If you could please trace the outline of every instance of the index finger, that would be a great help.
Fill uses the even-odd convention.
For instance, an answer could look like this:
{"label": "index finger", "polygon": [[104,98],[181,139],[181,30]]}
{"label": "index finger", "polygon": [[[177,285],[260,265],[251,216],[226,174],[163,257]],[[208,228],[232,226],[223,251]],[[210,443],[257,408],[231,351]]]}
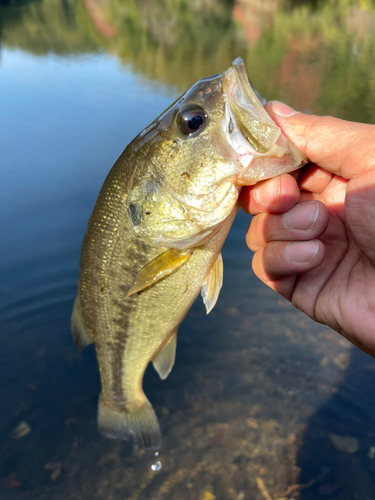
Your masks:
{"label": "index finger", "polygon": [[375,125],[351,122],[328,116],[317,116],[304,114],[296,111],[283,103],[273,101],[265,106],[270,116],[281,129],[283,133],[295,146],[313,162],[328,171],[348,179],[361,175],[367,170],[375,167],[373,160],[375,156]]}

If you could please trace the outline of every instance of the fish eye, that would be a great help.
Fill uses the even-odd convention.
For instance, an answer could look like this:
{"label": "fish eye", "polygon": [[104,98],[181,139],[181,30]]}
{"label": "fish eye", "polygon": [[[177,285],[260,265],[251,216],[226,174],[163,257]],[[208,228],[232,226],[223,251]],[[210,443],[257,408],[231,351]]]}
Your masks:
{"label": "fish eye", "polygon": [[198,131],[203,128],[206,123],[207,119],[207,115],[203,108],[199,106],[195,105],[191,105],[181,109],[177,115],[177,124],[179,129],[184,135],[188,136]]}

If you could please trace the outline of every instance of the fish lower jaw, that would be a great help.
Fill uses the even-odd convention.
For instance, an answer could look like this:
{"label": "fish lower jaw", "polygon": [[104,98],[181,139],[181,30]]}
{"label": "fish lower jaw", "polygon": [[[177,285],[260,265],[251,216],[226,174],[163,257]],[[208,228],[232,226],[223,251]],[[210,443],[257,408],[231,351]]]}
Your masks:
{"label": "fish lower jaw", "polygon": [[248,168],[252,162],[254,158],[254,155],[251,153],[246,152],[244,153],[239,153],[237,157],[239,162],[243,168]]}
{"label": "fish lower jaw", "polygon": [[[278,144],[274,144],[274,145],[270,151],[266,153],[259,153],[253,150],[249,152],[247,151],[243,153],[238,153],[238,160],[241,164],[243,168],[248,170],[253,162],[258,158],[267,157],[282,158],[286,153],[286,149]],[[248,175],[248,171],[244,177],[246,178]],[[238,177],[242,177],[241,175]]]}

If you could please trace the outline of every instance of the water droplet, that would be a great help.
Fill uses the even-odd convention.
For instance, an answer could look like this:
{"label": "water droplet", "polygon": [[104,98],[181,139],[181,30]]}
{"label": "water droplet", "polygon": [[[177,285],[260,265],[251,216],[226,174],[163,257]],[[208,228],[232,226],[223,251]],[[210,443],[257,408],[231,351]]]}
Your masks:
{"label": "water droplet", "polygon": [[156,457],[160,456],[159,455],[159,453],[157,450],[154,455]]}
{"label": "water droplet", "polygon": [[162,466],[161,462],[159,461],[157,461],[151,465],[151,469],[154,471],[158,471],[161,470]]}

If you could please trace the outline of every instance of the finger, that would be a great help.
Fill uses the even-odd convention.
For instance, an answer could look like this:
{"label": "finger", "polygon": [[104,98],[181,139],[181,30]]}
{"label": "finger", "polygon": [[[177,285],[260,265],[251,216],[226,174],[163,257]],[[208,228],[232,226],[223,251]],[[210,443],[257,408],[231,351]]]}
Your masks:
{"label": "finger", "polygon": [[266,107],[271,117],[282,130],[285,136],[304,154],[313,162],[332,173],[349,179],[363,174],[364,169],[369,169],[373,167],[367,159],[374,157],[375,151],[374,141],[375,131],[375,125],[350,122],[327,116],[323,117],[299,113],[283,103],[274,101]]}
{"label": "finger", "polygon": [[[321,201],[326,205],[328,209],[337,215],[343,212],[344,208],[345,201],[347,189],[348,181],[343,178],[339,176],[333,176],[328,184],[321,194],[313,192],[307,191],[302,191],[300,196],[299,203],[303,203],[308,201],[317,200]],[[353,179],[351,183],[355,182]]]}
{"label": "finger", "polygon": [[303,174],[300,179],[298,183],[300,190],[309,191],[315,193],[320,194],[326,189],[333,177],[333,174],[319,167],[314,164],[309,164],[305,169]]}
{"label": "finger", "polygon": [[299,198],[299,203],[303,203],[310,202],[315,200],[320,196],[317,194],[306,191],[301,191],[300,200]]}
{"label": "finger", "polygon": [[353,180],[346,193],[345,204],[347,216],[346,217],[347,227],[355,242],[371,262],[375,267],[375,248],[374,244],[375,238],[375,206],[374,202],[375,196],[375,180],[372,172],[367,172],[361,180]]}
{"label": "finger", "polygon": [[328,225],[329,218],[327,209],[323,203],[316,201],[296,205],[290,210],[282,214],[257,214],[252,220],[246,235],[247,244],[252,251],[256,251],[271,241],[301,241],[310,240],[321,236],[326,229]]}
{"label": "finger", "polygon": [[300,192],[296,181],[290,174],[285,174],[271,179],[266,180],[250,187],[244,187],[241,192],[240,199],[241,206],[244,211],[253,215],[263,212],[276,213],[282,213],[291,208],[299,200]]}
{"label": "finger", "polygon": [[267,285],[289,300],[291,298],[297,279],[298,275],[316,268],[322,263],[325,255],[325,248],[323,243],[318,240],[311,240],[304,242],[271,242],[259,250],[254,254],[252,266],[255,274]]}

